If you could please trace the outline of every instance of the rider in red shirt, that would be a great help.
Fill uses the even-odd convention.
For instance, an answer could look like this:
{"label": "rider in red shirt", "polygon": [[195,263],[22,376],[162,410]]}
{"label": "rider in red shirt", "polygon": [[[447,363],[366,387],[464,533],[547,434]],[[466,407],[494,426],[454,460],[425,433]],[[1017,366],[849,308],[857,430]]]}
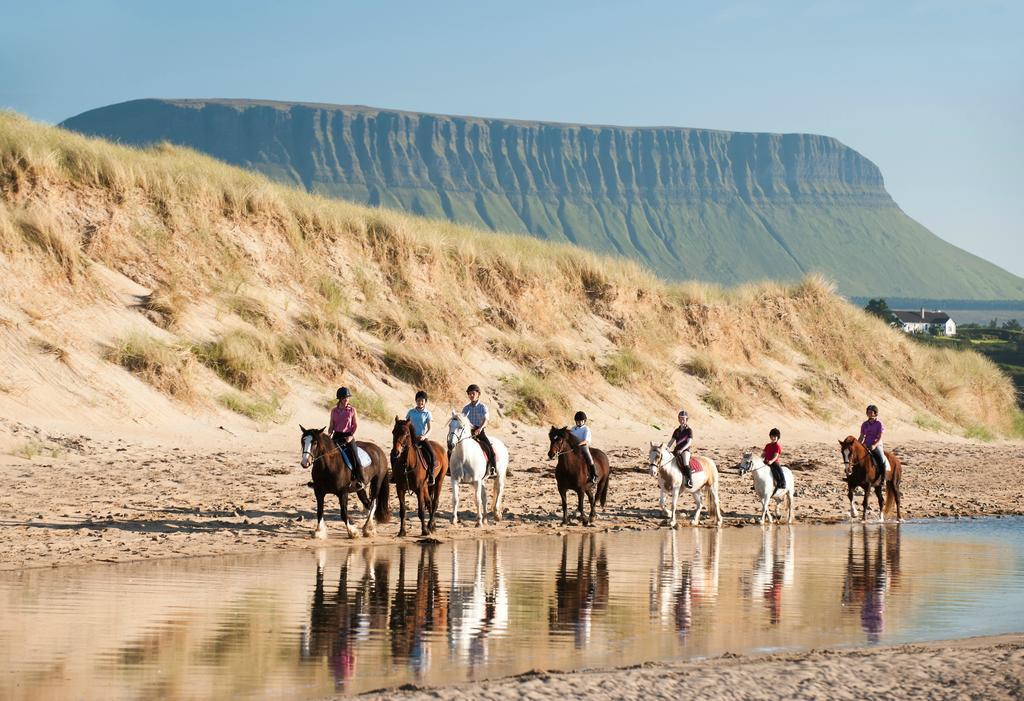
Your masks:
{"label": "rider in red shirt", "polygon": [[770,468],[774,483],[774,489],[773,494],[780,489],[785,489],[785,479],[779,462],[782,450],[779,440],[782,436],[778,428],[772,428],[769,435],[771,441],[764,448],[762,455],[763,460]]}

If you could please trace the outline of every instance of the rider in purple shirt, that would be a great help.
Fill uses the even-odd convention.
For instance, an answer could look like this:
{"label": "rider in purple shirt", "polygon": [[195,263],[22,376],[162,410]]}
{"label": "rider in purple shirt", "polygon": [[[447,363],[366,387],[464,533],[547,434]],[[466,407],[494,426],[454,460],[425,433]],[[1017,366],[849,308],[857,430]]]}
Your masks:
{"label": "rider in purple shirt", "polygon": [[882,443],[883,425],[877,418],[879,409],[874,405],[869,405],[866,410],[867,420],[862,423],[859,440],[869,452],[881,472],[881,480],[884,486],[887,464]]}

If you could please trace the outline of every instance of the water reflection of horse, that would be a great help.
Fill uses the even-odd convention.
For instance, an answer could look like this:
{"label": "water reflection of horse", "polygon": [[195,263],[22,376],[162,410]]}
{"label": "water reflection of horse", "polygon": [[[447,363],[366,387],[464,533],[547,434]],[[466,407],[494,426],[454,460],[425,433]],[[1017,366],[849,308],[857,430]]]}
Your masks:
{"label": "water reflection of horse", "polygon": [[[500,552],[501,544],[497,541],[478,540],[474,542],[465,541],[453,543],[451,571],[451,583],[449,595],[448,638],[450,657],[461,663],[466,662],[473,668],[488,661],[489,642],[492,637],[503,634],[509,627],[509,597]],[[459,566],[461,556],[471,549],[475,552],[473,574],[470,582],[460,577]]]}
{"label": "water reflection of horse", "polygon": [[763,530],[759,554],[751,572],[744,582],[744,593],[754,601],[762,599],[769,615],[769,620],[772,625],[777,625],[781,621],[782,599],[783,592],[792,588],[794,581],[794,529],[788,525],[785,529],[785,546],[780,549],[780,542],[783,537],[782,532],[772,529]]}
{"label": "water reflection of horse", "polygon": [[578,545],[575,572],[570,572],[568,568],[569,535],[563,536],[561,563],[555,582],[555,600],[549,608],[549,626],[552,631],[561,632],[573,631],[576,648],[582,647],[589,641],[593,615],[606,609],[609,595],[609,574],[606,548],[603,542],[598,546],[595,534],[585,534],[580,540]]}
{"label": "water reflection of horse", "polygon": [[343,690],[354,673],[356,666],[356,642],[368,639],[371,630],[383,628],[387,620],[389,563],[387,559],[375,560],[371,548],[363,553],[365,565],[362,576],[351,591],[349,579],[354,555],[350,550],[341,564],[337,587],[332,597],[327,595],[325,584],[326,550],[318,553],[313,601],[310,610],[310,620],[301,637],[300,658],[305,661],[326,659],[333,675],[336,689]]}
{"label": "water reflection of horse", "polygon": [[[447,598],[442,591],[435,557],[437,544],[428,543],[412,548],[403,546],[399,553],[398,576],[391,608],[389,625],[392,656],[397,661],[405,661],[416,676],[421,677],[429,670],[431,663],[431,648],[434,639],[446,633],[448,625],[448,605]],[[407,589],[406,581],[406,567],[408,552],[419,552],[415,583]]]}
{"label": "water reflection of horse", "polygon": [[[674,627],[681,638],[687,636],[692,624],[694,605],[713,605],[717,598],[719,577],[719,551],[721,531],[717,529],[711,532],[700,530],[689,531],[690,536],[680,535],[674,530],[667,531],[662,538],[658,568],[651,576],[649,591],[649,608],[652,618],[659,620],[662,625]],[[679,539],[691,541],[690,549],[680,545]]]}
{"label": "water reflection of horse", "polygon": [[[887,594],[898,587],[900,582],[900,526],[877,528],[862,527],[851,527],[849,531],[848,554],[842,600],[845,607],[859,606],[861,626],[871,644],[878,643],[884,632]],[[857,547],[856,533],[861,533],[860,548]]]}

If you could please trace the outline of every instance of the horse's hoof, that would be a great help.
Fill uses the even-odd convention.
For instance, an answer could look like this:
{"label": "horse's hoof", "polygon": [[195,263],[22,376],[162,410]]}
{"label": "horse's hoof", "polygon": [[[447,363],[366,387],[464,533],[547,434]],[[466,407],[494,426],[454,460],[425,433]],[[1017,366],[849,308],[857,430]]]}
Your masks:
{"label": "horse's hoof", "polygon": [[326,531],[320,530],[318,529],[313,531],[312,536],[314,539],[323,540],[327,539],[327,535]]}

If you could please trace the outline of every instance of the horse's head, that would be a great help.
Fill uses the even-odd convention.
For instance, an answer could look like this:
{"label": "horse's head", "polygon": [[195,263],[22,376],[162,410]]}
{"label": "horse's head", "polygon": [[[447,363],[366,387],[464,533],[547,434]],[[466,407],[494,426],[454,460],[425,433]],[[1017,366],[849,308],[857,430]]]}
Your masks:
{"label": "horse's head", "polygon": [[844,466],[844,472],[846,477],[851,476],[853,464],[853,459],[856,452],[857,439],[850,435],[844,439],[839,440],[840,448]]}
{"label": "horse's head", "polygon": [[471,425],[468,418],[464,415],[453,410],[449,422],[448,427],[447,446],[449,451],[453,450],[455,446],[465,438],[466,433],[471,432]]}
{"label": "horse's head", "polygon": [[741,477],[746,474],[753,468],[753,450],[744,452],[741,462],[737,467],[738,473]]}
{"label": "horse's head", "polygon": [[326,428],[312,429],[307,429],[300,425],[301,434],[301,452],[300,467],[305,468],[310,467],[313,461],[320,456],[313,453],[319,453],[319,446],[320,438]]}
{"label": "horse's head", "polygon": [[404,449],[412,444],[413,437],[411,421],[399,418],[395,415],[395,421],[392,433],[392,449],[391,454],[393,458],[399,457]]}
{"label": "horse's head", "polygon": [[659,444],[651,442],[650,446],[647,469],[652,476],[657,476],[659,468],[667,461],[663,457],[665,453],[664,443]]}
{"label": "horse's head", "polygon": [[557,428],[552,426],[549,432],[549,444],[548,459],[554,459],[557,455],[565,453],[570,450],[570,445],[568,437],[569,433],[568,427]]}

